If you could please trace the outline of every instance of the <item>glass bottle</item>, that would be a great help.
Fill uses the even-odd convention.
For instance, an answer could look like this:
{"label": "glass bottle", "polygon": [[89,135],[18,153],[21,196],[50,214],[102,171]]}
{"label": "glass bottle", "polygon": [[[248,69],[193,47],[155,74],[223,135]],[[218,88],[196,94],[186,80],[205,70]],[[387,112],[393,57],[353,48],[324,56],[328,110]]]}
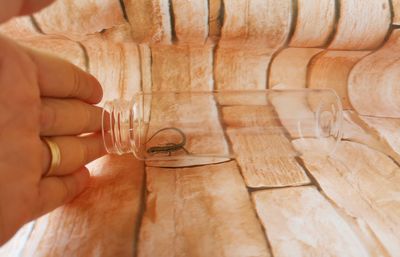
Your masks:
{"label": "glass bottle", "polygon": [[[315,89],[283,90],[271,89],[256,91],[225,91],[203,92],[169,92],[137,93],[128,100],[117,99],[106,103],[103,112],[103,138],[105,147],[108,153],[115,154],[133,153],[136,158],[147,161],[147,165],[163,167],[180,167],[224,162],[236,158],[241,149],[246,152],[246,146],[238,143],[232,148],[232,143],[234,135],[244,138],[253,136],[261,141],[267,141],[272,138],[285,136],[288,140],[301,139],[315,139],[327,141],[326,147],[320,151],[330,155],[335,149],[342,136],[342,108],[339,97],[332,89]],[[294,150],[286,151],[271,151],[274,143],[263,142],[257,145],[258,149],[250,154],[271,158],[294,157],[304,154]],[[263,149],[261,145],[266,145],[268,149]]]}

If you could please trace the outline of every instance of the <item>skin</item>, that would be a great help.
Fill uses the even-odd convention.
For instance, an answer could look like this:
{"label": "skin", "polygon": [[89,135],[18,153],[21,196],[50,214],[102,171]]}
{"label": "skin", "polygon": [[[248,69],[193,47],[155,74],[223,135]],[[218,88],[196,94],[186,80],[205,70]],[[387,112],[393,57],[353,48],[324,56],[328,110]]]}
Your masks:
{"label": "skin", "polygon": [[[101,109],[92,105],[99,102],[102,97],[102,88],[96,79],[73,65],[61,59],[23,47],[9,39],[4,35],[0,35],[0,246],[10,239],[22,225],[70,201],[82,192],[89,183],[90,175],[84,165],[104,154],[102,140],[98,132],[101,126]],[[30,14],[43,8],[53,1],[47,0],[0,0],[0,22],[5,22],[14,16]],[[47,146],[40,138],[45,136],[50,138],[59,146],[61,154],[61,164],[52,176],[47,177],[43,176],[49,168],[51,157]],[[85,136],[80,135],[85,132]]]}

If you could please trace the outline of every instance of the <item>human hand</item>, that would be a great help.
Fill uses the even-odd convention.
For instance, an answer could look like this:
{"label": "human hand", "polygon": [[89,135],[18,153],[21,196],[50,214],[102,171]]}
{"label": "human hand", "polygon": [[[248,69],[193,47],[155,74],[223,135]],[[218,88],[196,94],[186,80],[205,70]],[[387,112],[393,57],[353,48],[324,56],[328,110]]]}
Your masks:
{"label": "human hand", "polygon": [[[99,102],[102,97],[102,90],[96,79],[73,65],[58,58],[29,49],[23,47],[4,37],[0,36],[0,220],[0,245],[10,238],[23,224],[38,217],[71,200],[85,189],[89,180],[89,174],[84,165],[104,154],[102,139],[96,132],[100,130],[101,124],[101,109],[92,105]],[[35,1],[28,1],[18,0],[14,1],[0,0],[0,5],[11,8],[9,12],[0,7],[0,21],[8,20],[5,13],[9,16],[14,11],[11,7],[20,2],[20,10],[14,14],[27,13],[31,10],[36,10],[49,0]],[[41,139],[48,136],[58,147],[61,155],[61,161],[58,167],[49,176],[45,175],[49,169],[52,157],[47,144]],[[93,133],[83,136],[78,136],[83,133]]]}

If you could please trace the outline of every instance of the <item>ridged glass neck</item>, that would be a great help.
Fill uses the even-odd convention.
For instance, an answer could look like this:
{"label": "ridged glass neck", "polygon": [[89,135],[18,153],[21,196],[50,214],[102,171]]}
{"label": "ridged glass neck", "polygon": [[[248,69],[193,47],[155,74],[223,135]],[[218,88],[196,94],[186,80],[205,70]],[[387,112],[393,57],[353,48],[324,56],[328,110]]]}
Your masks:
{"label": "ridged glass neck", "polygon": [[135,147],[135,121],[134,103],[133,100],[129,101],[125,100],[115,100],[106,103],[103,110],[102,122],[103,126],[102,131],[103,135],[103,139],[105,147],[108,153],[122,155],[120,154],[130,153],[134,151]]}

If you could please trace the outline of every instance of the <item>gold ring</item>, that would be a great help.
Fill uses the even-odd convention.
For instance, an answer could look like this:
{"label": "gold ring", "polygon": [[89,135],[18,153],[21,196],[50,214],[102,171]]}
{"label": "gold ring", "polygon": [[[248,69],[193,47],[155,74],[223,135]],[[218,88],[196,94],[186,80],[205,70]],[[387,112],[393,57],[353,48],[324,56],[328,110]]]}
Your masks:
{"label": "gold ring", "polygon": [[49,168],[45,174],[42,176],[51,176],[55,171],[60,166],[61,158],[60,150],[57,144],[48,138],[42,138],[43,140],[47,145],[50,151],[51,159]]}

